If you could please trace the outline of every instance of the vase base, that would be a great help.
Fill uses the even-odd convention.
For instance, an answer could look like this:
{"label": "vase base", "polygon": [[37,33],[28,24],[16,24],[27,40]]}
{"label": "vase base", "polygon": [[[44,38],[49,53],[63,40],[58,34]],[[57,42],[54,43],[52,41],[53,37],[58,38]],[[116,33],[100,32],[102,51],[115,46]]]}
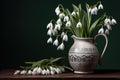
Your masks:
{"label": "vase base", "polygon": [[89,74],[94,72],[92,71],[88,72],[78,71],[74,71],[74,73],[81,74]]}

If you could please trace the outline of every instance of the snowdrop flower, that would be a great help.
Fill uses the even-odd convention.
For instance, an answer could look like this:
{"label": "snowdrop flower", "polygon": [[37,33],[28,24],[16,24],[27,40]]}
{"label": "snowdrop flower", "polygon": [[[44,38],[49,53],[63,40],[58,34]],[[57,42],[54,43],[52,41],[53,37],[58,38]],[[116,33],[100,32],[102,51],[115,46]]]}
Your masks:
{"label": "snowdrop flower", "polygon": [[63,21],[65,22],[69,21],[69,17],[67,16],[65,16]]}
{"label": "snowdrop flower", "polygon": [[47,28],[47,29],[50,28],[48,29],[53,28],[53,25],[52,22],[48,23]]}
{"label": "snowdrop flower", "polygon": [[16,70],[14,73],[14,75],[16,75],[20,73],[20,70]]}
{"label": "snowdrop flower", "polygon": [[63,37],[63,41],[68,41],[68,37],[67,34],[64,34]]}
{"label": "snowdrop flower", "polygon": [[59,15],[60,14],[60,10],[59,5],[55,10],[56,15]]}
{"label": "snowdrop flower", "polygon": [[53,41],[51,37],[47,40],[47,43],[52,43]]}
{"label": "snowdrop flower", "polygon": [[74,11],[70,14],[75,17],[76,17],[76,12]]}
{"label": "snowdrop flower", "polygon": [[82,28],[82,23],[80,22],[78,22],[76,26],[78,28]]}
{"label": "snowdrop flower", "polygon": [[107,17],[104,21],[104,24],[106,25],[110,24],[109,25],[111,24],[111,20],[108,18]]}
{"label": "snowdrop flower", "polygon": [[98,11],[97,7],[95,7],[91,10],[91,14],[96,15],[97,15],[97,11]]}
{"label": "snowdrop flower", "polygon": [[27,74],[30,75],[32,74],[32,71],[30,70],[28,70]]}
{"label": "snowdrop flower", "polygon": [[38,73],[36,74],[40,74],[42,70],[40,67],[39,67],[36,72]]}
{"label": "snowdrop flower", "polygon": [[41,74],[44,75],[46,74],[46,70],[44,70],[46,69],[42,70]]}
{"label": "snowdrop flower", "polygon": [[32,75],[36,75],[38,73],[36,71],[32,71]]}
{"label": "snowdrop flower", "polygon": [[62,22],[60,18],[59,18],[56,23],[59,24],[61,25],[59,26],[62,26]]}
{"label": "snowdrop flower", "polygon": [[54,28],[52,33],[53,35],[58,34],[58,33],[57,29]]}
{"label": "snowdrop flower", "polygon": [[98,7],[98,10],[103,9],[103,5],[100,3]]}
{"label": "snowdrop flower", "polygon": [[53,32],[52,28],[51,30],[50,28],[47,33],[47,35],[51,36]]}
{"label": "snowdrop flower", "polygon": [[106,26],[108,30],[112,30],[111,26],[109,24],[107,25]]}
{"label": "snowdrop flower", "polygon": [[98,32],[99,34],[103,34],[104,32],[103,26],[102,28],[100,28]]}
{"label": "snowdrop flower", "polygon": [[33,72],[37,72],[38,68],[39,67],[35,67],[33,70]]}
{"label": "snowdrop flower", "polygon": [[69,20],[65,25],[67,26],[65,27],[70,27],[71,26],[71,22]]}
{"label": "snowdrop flower", "polygon": [[107,28],[105,31],[105,34],[109,35],[109,30]]}
{"label": "snowdrop flower", "polygon": [[111,22],[112,26],[113,25],[117,23],[115,19],[112,19]]}
{"label": "snowdrop flower", "polygon": [[50,74],[53,75],[56,73],[54,71],[50,71]]}
{"label": "snowdrop flower", "polygon": [[61,39],[65,34],[63,31],[61,34]]}
{"label": "snowdrop flower", "polygon": [[57,74],[61,73],[61,70],[58,68],[56,68],[56,72]]}
{"label": "snowdrop flower", "polygon": [[57,50],[64,50],[64,43],[63,42],[58,46]]}
{"label": "snowdrop flower", "polygon": [[50,72],[48,68],[46,71],[47,74],[50,74]]}
{"label": "snowdrop flower", "polygon": [[20,74],[24,75],[28,72],[26,70],[22,70],[20,73]]}
{"label": "snowdrop flower", "polygon": [[51,71],[54,71],[54,68],[51,66],[49,67]]}
{"label": "snowdrop flower", "polygon": [[59,43],[57,38],[53,43],[53,45],[58,46]]}
{"label": "snowdrop flower", "polygon": [[61,25],[60,24],[56,24],[55,27],[56,30],[61,30]]}
{"label": "snowdrop flower", "polygon": [[59,16],[60,19],[62,19],[66,16],[65,15],[64,13],[60,13]]}

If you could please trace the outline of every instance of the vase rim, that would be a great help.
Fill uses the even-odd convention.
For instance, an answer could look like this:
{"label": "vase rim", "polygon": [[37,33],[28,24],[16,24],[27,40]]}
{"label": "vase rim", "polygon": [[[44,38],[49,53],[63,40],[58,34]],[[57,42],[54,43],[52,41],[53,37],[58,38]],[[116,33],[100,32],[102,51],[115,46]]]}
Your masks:
{"label": "vase rim", "polygon": [[86,39],[91,40],[89,39],[93,40],[95,38],[89,37],[78,37],[74,35],[70,36],[73,38],[80,39],[84,39],[82,40]]}

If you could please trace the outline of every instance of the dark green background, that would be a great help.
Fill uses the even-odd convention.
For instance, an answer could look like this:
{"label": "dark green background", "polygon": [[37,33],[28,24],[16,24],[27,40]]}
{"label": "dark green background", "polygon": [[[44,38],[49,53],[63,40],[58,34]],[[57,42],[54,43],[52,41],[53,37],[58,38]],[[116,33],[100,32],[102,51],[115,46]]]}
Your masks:
{"label": "dark green background", "polygon": [[[66,58],[64,63],[65,65],[69,65],[68,61],[67,56],[69,49],[73,42],[71,41],[66,43],[66,47],[64,51],[57,51],[55,46],[49,45],[46,42],[49,37],[49,36],[46,35],[47,31],[46,26],[49,22],[52,19],[56,19],[56,17],[54,11],[58,4],[64,4],[62,5],[66,8],[72,9],[71,5],[73,4],[78,5],[80,2],[84,8],[85,3],[93,4],[97,2],[99,0],[1,0],[0,14],[1,18],[0,29],[0,69],[15,68],[19,68],[20,65],[23,65],[23,62],[28,61],[34,61],[39,60],[45,58],[56,57],[63,56]],[[109,38],[109,42],[107,50],[102,61],[102,65],[98,66],[99,69],[120,69],[120,43],[120,27],[119,23],[120,15],[120,11],[119,6],[120,8],[119,0],[102,0],[102,4],[104,5],[104,10],[108,13],[110,13],[107,15],[112,15],[117,20],[118,24],[114,26],[108,37]],[[99,48],[101,50],[102,50],[104,40],[98,40]]]}

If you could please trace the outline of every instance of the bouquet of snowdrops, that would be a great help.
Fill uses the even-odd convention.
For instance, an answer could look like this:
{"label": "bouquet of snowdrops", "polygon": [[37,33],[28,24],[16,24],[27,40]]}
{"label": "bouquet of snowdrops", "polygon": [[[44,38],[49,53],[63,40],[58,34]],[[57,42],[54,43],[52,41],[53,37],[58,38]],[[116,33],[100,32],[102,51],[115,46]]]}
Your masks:
{"label": "bouquet of snowdrops", "polygon": [[[117,23],[115,19],[111,16],[109,16],[105,13],[104,13],[100,16],[99,17],[98,12],[103,9],[103,6],[101,2],[99,1],[95,4],[90,6],[89,4],[86,4],[86,9],[84,10],[81,6],[81,4],[80,4],[77,6],[73,4],[72,7],[73,5],[73,10],[71,13],[69,9],[65,9],[60,3],[55,10],[55,12],[58,17],[58,19],[56,20],[52,20],[48,23],[47,28],[48,30],[47,35],[51,36],[50,37],[47,41],[47,43],[51,43],[56,46],[57,46],[57,50],[64,50],[64,42],[67,41],[68,41],[68,36],[74,35],[78,37],[85,38],[90,37],[94,37],[97,30],[98,34],[104,34],[109,35],[109,31],[112,30],[111,26],[116,24]],[[94,17],[97,16],[97,19]],[[54,41],[52,40],[55,39]],[[61,42],[60,44],[58,43]],[[96,19],[93,19],[94,18]]]}

